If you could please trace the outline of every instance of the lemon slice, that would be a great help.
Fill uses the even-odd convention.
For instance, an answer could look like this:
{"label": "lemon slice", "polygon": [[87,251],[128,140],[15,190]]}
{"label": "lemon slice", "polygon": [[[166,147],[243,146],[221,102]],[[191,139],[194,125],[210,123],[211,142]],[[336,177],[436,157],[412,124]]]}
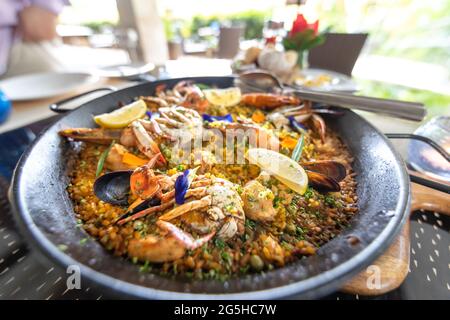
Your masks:
{"label": "lemon slice", "polygon": [[102,114],[94,117],[95,122],[102,127],[107,128],[121,128],[125,127],[135,120],[142,118],[145,114],[147,110],[147,106],[143,100],[138,100],[109,113]]}
{"label": "lemon slice", "polygon": [[236,87],[221,89],[208,89],[202,90],[208,102],[213,105],[217,106],[230,107],[238,104],[241,100],[241,93],[240,89]]}
{"label": "lemon slice", "polygon": [[298,163],[286,156],[271,150],[260,148],[252,148],[247,151],[246,156],[250,163],[255,164],[265,171],[272,175],[294,191],[302,195],[306,191],[308,184],[308,178],[305,171]]}

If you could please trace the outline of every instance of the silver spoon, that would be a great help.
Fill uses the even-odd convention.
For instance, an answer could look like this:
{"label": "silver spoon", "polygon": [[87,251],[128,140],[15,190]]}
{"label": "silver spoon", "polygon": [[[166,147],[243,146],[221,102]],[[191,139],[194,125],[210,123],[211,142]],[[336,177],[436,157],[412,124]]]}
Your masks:
{"label": "silver spoon", "polygon": [[318,91],[301,88],[294,88],[283,85],[277,77],[269,73],[260,71],[256,72],[249,72],[241,74],[235,81],[237,86],[241,87],[244,91],[251,92],[272,92],[277,90],[283,93],[293,93],[301,98],[315,102],[361,110],[377,113],[381,113],[400,118],[417,121],[422,121],[426,115],[426,111],[423,104],[420,103],[360,96],[344,93]]}

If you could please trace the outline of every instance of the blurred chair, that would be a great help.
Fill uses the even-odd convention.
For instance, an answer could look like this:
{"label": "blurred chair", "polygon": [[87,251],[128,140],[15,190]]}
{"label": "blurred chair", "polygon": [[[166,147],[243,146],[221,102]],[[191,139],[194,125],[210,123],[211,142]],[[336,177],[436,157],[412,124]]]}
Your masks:
{"label": "blurred chair", "polygon": [[346,75],[351,76],[352,71],[358,57],[366,41],[368,34],[364,33],[327,33],[325,41],[322,45],[316,47],[310,50],[308,58],[309,68],[317,68],[335,71]]}
{"label": "blurred chair", "polygon": [[219,58],[230,59],[234,58],[237,54],[239,50],[240,39],[244,32],[244,27],[221,27],[220,29],[218,46],[217,57]]}

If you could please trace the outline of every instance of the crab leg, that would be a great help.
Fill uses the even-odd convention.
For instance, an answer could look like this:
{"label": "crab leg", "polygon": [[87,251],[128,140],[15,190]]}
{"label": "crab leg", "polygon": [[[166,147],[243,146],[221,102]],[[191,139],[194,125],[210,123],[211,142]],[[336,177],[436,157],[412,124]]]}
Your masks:
{"label": "crab leg", "polygon": [[165,99],[168,103],[173,105],[174,104],[179,105],[182,101],[182,100],[174,96],[166,96]]}
{"label": "crab leg", "polygon": [[166,120],[160,118],[157,122],[155,118],[155,122],[168,138],[169,137],[170,140],[176,140],[177,133],[178,133],[176,129],[172,129],[170,128],[165,124],[163,124],[161,120]]}
{"label": "crab leg", "polygon": [[174,109],[170,111],[172,112],[171,113],[175,116],[181,121],[187,124],[191,123],[191,120],[175,109]]}
{"label": "crab leg", "polygon": [[156,96],[161,97],[159,98],[164,98],[166,96],[165,92],[166,86],[165,84],[159,84],[161,85],[157,85],[156,88],[155,92]]}
{"label": "crab leg", "polygon": [[114,140],[118,141],[121,137],[122,131],[121,129],[114,129],[92,128],[70,128],[59,131],[59,135],[66,137],[71,138],[77,141],[83,141],[95,143],[108,145]]}
{"label": "crab leg", "polygon": [[165,165],[166,161],[162,155],[160,150],[157,144],[151,137],[140,122],[141,121],[134,121],[131,125],[134,133],[138,142],[138,147],[140,151],[148,157],[152,159],[155,154],[161,154],[159,158],[158,163]]}
{"label": "crab leg", "polygon": [[184,204],[175,208],[159,217],[160,220],[171,220],[184,214],[188,212],[200,209],[210,206],[213,198],[209,195],[208,195],[199,200],[195,200]]}
{"label": "crab leg", "polygon": [[[192,182],[191,187],[192,188],[188,190],[186,194],[188,196],[192,196],[196,197],[204,195],[202,194],[205,190],[204,187],[211,184],[211,180],[199,180],[201,181],[196,181]],[[175,195],[175,190],[171,190],[161,196],[161,201],[164,202],[168,201],[168,200],[173,198]]]}
{"label": "crab leg", "polygon": [[310,118],[311,118],[312,114],[313,113],[305,113],[307,114],[303,114],[294,116],[295,120],[301,123],[305,122],[306,121]]}
{"label": "crab leg", "polygon": [[128,251],[131,257],[144,261],[160,263],[179,259],[185,255],[187,250],[193,250],[200,247],[209,241],[214,236],[215,232],[212,232],[200,238],[195,239],[189,234],[180,229],[169,222],[157,221],[157,226],[164,232],[164,236],[159,236],[149,235],[142,239],[132,239],[128,245]]}
{"label": "crab leg", "polygon": [[316,114],[312,114],[312,121],[314,126],[318,131],[322,141],[323,142],[325,141],[326,129],[325,121],[324,121],[322,117]]}
{"label": "crab leg", "polygon": [[157,122],[172,126],[178,128],[182,127],[183,125],[183,124],[176,121],[170,118],[169,117],[166,113],[161,112],[161,118],[159,118],[156,120]]}
{"label": "crab leg", "polygon": [[287,117],[292,116],[294,116],[310,112],[310,110],[305,109],[305,105],[303,104],[301,105],[293,107],[283,108],[280,110],[277,109],[271,112],[271,114],[275,113],[279,113]]}
{"label": "crab leg", "polygon": [[195,239],[189,234],[185,232],[169,222],[163,221],[156,221],[157,226],[164,230],[168,231],[170,233],[179,240],[185,245],[188,250],[193,250],[201,246],[206,243],[215,235],[215,231],[212,232],[201,238]]}
{"label": "crab leg", "polygon": [[117,221],[116,223],[119,225],[122,225],[130,221],[134,221],[135,220],[143,217],[147,215],[167,209],[175,203],[174,199],[168,202],[164,203],[161,204],[161,205],[148,208],[133,215]]}
{"label": "crab leg", "polygon": [[163,98],[159,97],[144,96],[139,98],[145,101],[144,102],[148,105],[155,105],[159,107],[166,107],[170,106],[168,104]]}
{"label": "crab leg", "polygon": [[[172,191],[162,195],[161,198],[161,204],[157,206],[151,207],[144,210],[138,212],[130,216],[119,220],[116,222],[120,225],[124,225],[123,224],[137,219],[156,212],[163,211],[167,209],[175,203],[174,192],[172,196]],[[201,188],[189,189],[186,194],[186,198],[204,196],[206,192],[206,188],[199,187]],[[174,209],[174,210],[183,207],[184,205],[181,206]],[[171,219],[166,219],[169,220]]]}
{"label": "crab leg", "polygon": [[154,133],[159,136],[166,139],[174,141],[175,140],[174,137],[171,136],[163,132],[160,125],[159,124],[155,119],[150,119],[152,120],[139,120],[144,128],[148,131]]}

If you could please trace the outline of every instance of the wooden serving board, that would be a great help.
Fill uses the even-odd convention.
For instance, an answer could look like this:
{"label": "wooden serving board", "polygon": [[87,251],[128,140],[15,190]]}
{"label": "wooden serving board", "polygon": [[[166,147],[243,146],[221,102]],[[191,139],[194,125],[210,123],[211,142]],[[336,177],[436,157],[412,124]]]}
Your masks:
{"label": "wooden serving board", "polygon": [[[402,284],[407,275],[409,270],[410,250],[410,236],[409,232],[410,222],[408,220],[398,237],[382,256],[381,256],[368,267],[357,275],[344,285],[340,290],[346,293],[370,296],[375,296],[384,294],[397,288]],[[411,183],[412,197],[411,208],[411,212],[418,210],[425,210],[438,212],[443,214],[450,215],[450,195],[415,183]],[[426,179],[431,179],[427,175]]]}

